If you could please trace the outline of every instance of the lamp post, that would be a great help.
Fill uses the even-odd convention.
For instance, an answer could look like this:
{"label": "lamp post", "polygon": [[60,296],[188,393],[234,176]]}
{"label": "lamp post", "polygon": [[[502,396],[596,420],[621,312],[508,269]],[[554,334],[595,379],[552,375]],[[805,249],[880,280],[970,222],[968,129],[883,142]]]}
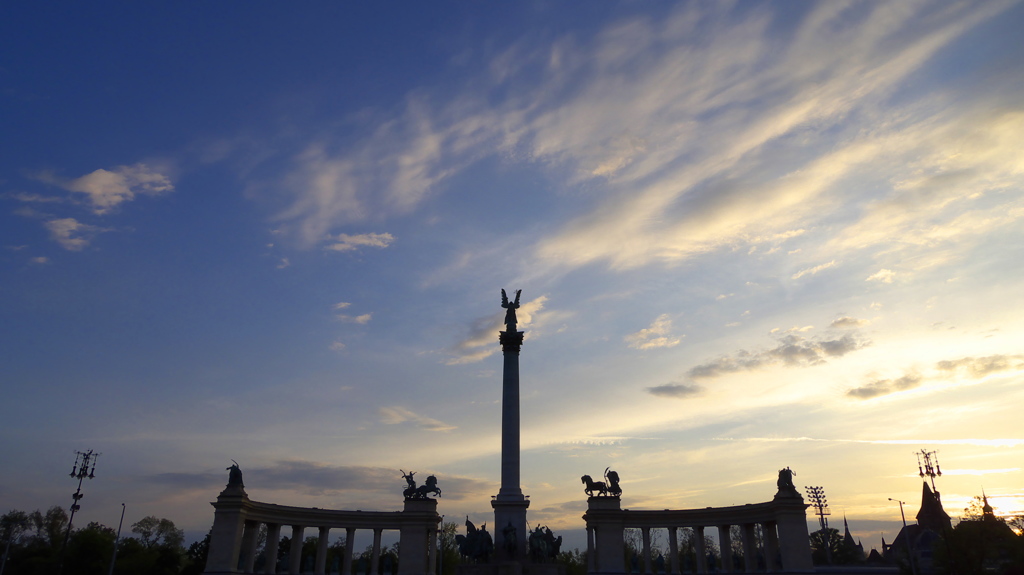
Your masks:
{"label": "lamp post", "polygon": [[120,535],[123,523],[124,516],[125,512],[125,503],[122,503],[122,512],[116,537],[112,556],[108,573],[108,575],[112,575],[114,570],[118,549]]}
{"label": "lamp post", "polygon": [[916,575],[915,563],[914,560],[913,553],[910,541],[910,535],[907,528],[903,506],[905,502],[898,500],[899,499],[888,498],[889,501],[895,501],[899,503],[902,521],[904,528],[904,535],[908,553],[908,559],[910,564],[912,575]]}

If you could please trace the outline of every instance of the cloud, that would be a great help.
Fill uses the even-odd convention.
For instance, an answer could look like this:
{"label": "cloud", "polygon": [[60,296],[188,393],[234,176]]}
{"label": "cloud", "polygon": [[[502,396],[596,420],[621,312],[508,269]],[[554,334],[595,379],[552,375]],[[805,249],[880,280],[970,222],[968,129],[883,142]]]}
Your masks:
{"label": "cloud", "polygon": [[964,383],[976,382],[994,374],[1011,373],[1024,371],[1024,355],[1008,355],[999,354],[983,357],[966,357],[954,360],[937,361],[934,372],[924,375],[914,372],[895,379],[885,379],[873,381],[859,387],[848,390],[846,396],[856,399],[868,399],[916,388],[929,381],[938,382],[955,377],[968,380]]}
{"label": "cloud", "polygon": [[641,350],[673,347],[681,342],[681,337],[669,334],[672,326],[672,321],[667,314],[662,314],[655,319],[648,328],[645,328],[635,333],[627,335],[624,339],[632,348]]}
{"label": "cloud", "polygon": [[870,324],[870,320],[861,319],[845,316],[836,319],[831,322],[830,327],[837,328],[855,328],[865,326]]}
{"label": "cloud", "polygon": [[335,236],[328,236],[328,244],[324,249],[341,252],[354,251],[362,247],[369,247],[384,248],[389,247],[394,240],[394,236],[389,233],[371,233],[355,235],[351,235],[342,233]]}
{"label": "cloud", "polygon": [[830,262],[801,270],[791,276],[791,279],[795,280],[807,275],[814,275],[823,270],[837,266],[835,259]]}
{"label": "cloud", "polygon": [[39,257],[34,257],[30,259],[30,263],[31,262],[35,264],[44,264],[49,263],[49,259],[47,257],[43,256],[37,256]]}
{"label": "cloud", "polygon": [[343,342],[336,340],[329,345],[329,350],[339,352],[345,350],[346,346]]}
{"label": "cloud", "polygon": [[3,197],[7,197],[25,203],[61,203],[67,201],[63,198],[54,196],[45,196],[38,194],[19,192],[14,193],[4,194]]}
{"label": "cloud", "polygon": [[[1008,5],[990,3],[980,12],[961,6],[925,23],[913,9],[879,4],[861,11],[818,4],[785,39],[771,35],[773,15],[766,11],[749,11],[747,19],[719,18],[718,7],[689,7],[660,20],[639,18],[588,43],[577,42],[577,51],[594,56],[573,58],[577,69],[556,71],[560,76],[573,79],[575,97],[541,114],[534,123],[534,155],[580,167],[580,173],[591,173],[587,166],[618,166],[607,180],[610,199],[538,245],[538,256],[555,267],[605,262],[613,269],[628,269],[656,262],[668,263],[694,257],[722,247],[751,243],[784,229],[805,229],[850,200],[842,186],[868,163],[900,157],[885,166],[896,178],[908,172],[902,154],[918,156],[922,145],[940,147],[937,139],[910,140],[903,135],[908,127],[936,130],[932,109],[908,107],[884,118],[888,95],[943,47]],[[612,143],[634,136],[643,140],[644,146],[620,147]],[[873,129],[860,130],[857,120],[876,119]],[[1003,157],[999,172],[1004,175],[1015,162]],[[956,117],[943,118],[948,126],[960,122]]]}
{"label": "cloud", "polygon": [[78,178],[69,180],[60,178],[48,173],[38,175],[37,179],[73,192],[85,194],[96,214],[107,214],[122,203],[134,200],[137,194],[156,195],[172,192],[174,188],[169,178],[143,163],[139,163],[129,166],[119,166],[111,170],[99,169]]}
{"label": "cloud", "polygon": [[789,367],[804,367],[822,364],[830,357],[839,357],[867,346],[871,342],[863,341],[851,334],[847,334],[840,338],[828,340],[818,338],[809,340],[793,334],[781,337],[778,345],[772,349],[756,352],[740,351],[732,355],[724,356],[712,361],[692,367],[686,372],[689,377],[695,379],[704,379],[715,378],[732,373],[756,370],[778,365]]}
{"label": "cloud", "polygon": [[703,393],[704,388],[694,384],[667,384],[663,385],[645,388],[647,392],[653,395],[661,397],[686,398],[697,396]]}
{"label": "cloud", "polygon": [[[406,486],[400,470],[382,467],[332,465],[324,463],[299,460],[277,462],[270,466],[258,467],[242,467],[244,481],[250,493],[271,490],[282,490],[317,496],[351,494],[353,501],[366,502],[370,500],[389,501]],[[214,493],[223,488],[227,478],[226,472],[201,473],[163,473],[140,478],[144,481],[172,488],[186,490],[204,489]],[[444,491],[444,499],[461,500],[487,491],[491,487],[488,483],[469,478],[456,476],[439,476],[439,485]]]}
{"label": "cloud", "polygon": [[289,259],[287,257],[281,258],[276,267],[278,269],[284,269],[290,266],[291,265]]}
{"label": "cloud", "polygon": [[982,357],[966,357],[955,360],[939,361],[936,366],[938,370],[949,373],[964,373],[975,379],[979,379],[992,374],[1024,370],[1024,355],[1004,355],[1000,354]]}
{"label": "cloud", "polygon": [[846,392],[846,396],[858,399],[868,399],[901,391],[918,387],[923,382],[923,377],[918,374],[910,374],[894,379],[889,379],[877,380],[856,388],[851,389]]}
{"label": "cloud", "polygon": [[[340,321],[348,323],[354,323],[364,325],[368,323],[372,318],[372,313],[367,313],[359,315],[350,315],[341,313],[334,316]],[[346,309],[351,306],[351,302],[340,302],[333,305],[332,309],[336,311]]]}
{"label": "cloud", "polygon": [[[474,320],[469,329],[469,334],[448,351],[453,356],[444,362],[448,365],[457,365],[480,361],[500,350],[498,339],[499,332],[504,330],[504,315],[500,313],[494,313]],[[548,299],[547,296],[541,296],[533,300],[522,303],[517,311],[518,327],[535,326],[540,323],[539,318]]]}
{"label": "cloud", "polygon": [[421,428],[431,431],[449,431],[457,428],[456,427],[434,419],[418,415],[403,407],[395,406],[383,407],[378,410],[382,423],[393,425],[411,422]]}
{"label": "cloud", "polygon": [[80,251],[85,248],[96,234],[101,232],[110,231],[109,229],[81,223],[73,218],[61,218],[48,221],[44,224],[49,231],[53,240],[69,251]]}
{"label": "cloud", "polygon": [[352,323],[363,325],[369,322],[372,318],[372,313],[367,313],[356,316],[354,316],[343,314],[337,314],[336,318],[343,322]]}
{"label": "cloud", "polygon": [[894,278],[896,274],[892,271],[887,269],[880,269],[879,271],[867,277],[865,281],[876,281],[884,283],[892,283]]}

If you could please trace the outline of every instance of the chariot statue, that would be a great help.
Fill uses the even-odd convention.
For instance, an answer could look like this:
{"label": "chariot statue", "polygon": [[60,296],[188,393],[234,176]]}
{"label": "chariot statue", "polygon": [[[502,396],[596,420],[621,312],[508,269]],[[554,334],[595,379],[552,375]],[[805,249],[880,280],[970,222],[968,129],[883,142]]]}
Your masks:
{"label": "chariot statue", "polygon": [[585,475],[581,477],[581,482],[585,485],[584,492],[591,497],[595,496],[595,492],[599,496],[610,496],[617,497],[621,495],[622,491],[619,485],[619,478],[618,473],[607,467],[604,474],[605,481],[594,481],[591,476]]}
{"label": "chariot statue", "polygon": [[777,483],[778,491],[775,497],[801,497],[795,486],[793,481],[793,477],[796,473],[788,467],[779,470]]}
{"label": "chariot statue", "polygon": [[414,478],[415,472],[404,473],[404,470],[400,470],[403,478],[407,481],[407,486],[403,492],[405,499],[428,499],[428,494],[434,494],[439,497],[441,496],[441,491],[437,486],[437,481],[436,477],[432,475],[428,476],[425,484],[421,486],[417,486]]}

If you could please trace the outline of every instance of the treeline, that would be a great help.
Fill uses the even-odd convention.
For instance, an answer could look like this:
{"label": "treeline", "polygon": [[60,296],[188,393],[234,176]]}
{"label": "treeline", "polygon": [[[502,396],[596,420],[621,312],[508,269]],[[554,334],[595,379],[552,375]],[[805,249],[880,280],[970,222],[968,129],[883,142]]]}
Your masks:
{"label": "treeline", "polygon": [[[110,571],[117,535],[116,530],[96,522],[68,531],[69,517],[63,508],[54,505],[44,513],[38,510],[28,513],[14,509],[0,517],[0,542],[3,546],[2,575],[107,575]],[[167,519],[148,516],[131,525],[130,531],[134,536],[123,535],[117,543],[117,553],[113,571],[115,575],[199,575],[204,571],[210,536],[185,548],[183,531],[176,528],[173,522]]]}

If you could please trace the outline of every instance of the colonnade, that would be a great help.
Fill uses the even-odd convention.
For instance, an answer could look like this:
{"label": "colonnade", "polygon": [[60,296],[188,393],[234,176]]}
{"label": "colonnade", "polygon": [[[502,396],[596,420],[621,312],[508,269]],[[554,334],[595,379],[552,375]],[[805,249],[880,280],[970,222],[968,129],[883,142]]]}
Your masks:
{"label": "colonnade", "polygon": [[400,538],[398,564],[398,575],[434,575],[438,529],[441,518],[436,512],[436,499],[406,500],[403,511],[395,512],[348,511],[286,506],[250,501],[241,487],[227,487],[213,503],[215,514],[205,575],[253,574],[257,553],[257,535],[261,525],[267,525],[266,561],[263,573],[274,574],[278,572],[276,559],[283,529],[290,536],[288,573],[295,575],[300,572],[303,540],[307,529],[317,529],[318,539],[313,575],[326,575],[329,536],[332,529],[345,530],[346,548],[341,564],[341,575],[353,575],[352,566],[355,532],[360,529],[373,531],[370,573],[377,574],[381,551],[381,537],[384,530],[398,530]]}
{"label": "colonnade", "polygon": [[[587,529],[588,574],[618,574],[626,572],[624,529],[639,528],[642,536],[643,556],[642,574],[654,573],[651,554],[651,529],[668,529],[670,558],[666,571],[670,575],[683,574],[677,533],[680,528],[692,528],[696,563],[690,567],[694,573],[703,574],[711,572],[705,541],[706,529],[716,529],[723,559],[716,570],[720,573],[735,573],[731,555],[731,526],[739,526],[742,540],[743,560],[742,573],[759,572],[758,557],[762,551],[765,559],[765,571],[769,573],[796,573],[813,571],[805,513],[806,505],[799,496],[795,498],[777,498],[770,502],[738,506],[689,510],[635,511],[620,509],[619,497],[591,497],[588,501],[588,510],[584,517]],[[763,534],[763,550],[757,545],[756,530],[759,524]]]}

